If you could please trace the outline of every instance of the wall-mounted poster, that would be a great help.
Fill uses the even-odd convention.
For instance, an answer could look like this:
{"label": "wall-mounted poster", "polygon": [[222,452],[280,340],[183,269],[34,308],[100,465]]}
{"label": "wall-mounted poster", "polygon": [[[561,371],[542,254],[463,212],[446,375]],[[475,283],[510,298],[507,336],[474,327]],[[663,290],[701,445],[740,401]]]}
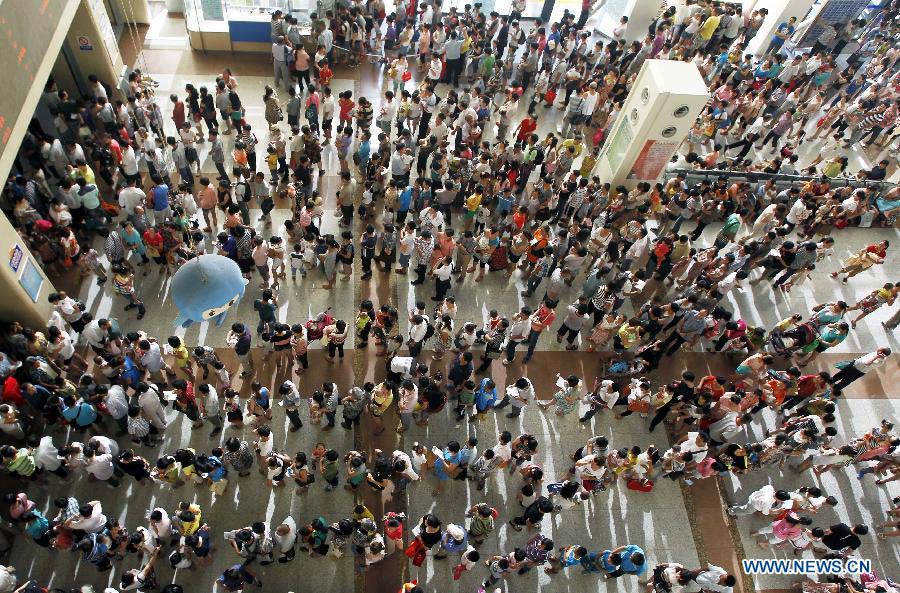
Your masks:
{"label": "wall-mounted poster", "polygon": [[655,140],[650,139],[646,141],[640,153],[634,162],[628,175],[629,179],[652,181],[659,178],[674,152],[678,147],[680,143]]}
{"label": "wall-mounted poster", "polygon": [[621,163],[633,139],[632,129],[627,117],[620,116],[620,124],[610,140],[606,150],[605,155],[611,171],[614,175]]}
{"label": "wall-mounted poster", "polygon": [[26,258],[23,272],[19,280],[20,284],[32,300],[37,303],[44,280],[43,276],[40,270],[36,265],[31,258]]}
{"label": "wall-mounted poster", "polygon": [[24,256],[24,252],[19,245],[14,245],[14,247],[10,250],[9,261],[10,268],[15,272],[19,271]]}

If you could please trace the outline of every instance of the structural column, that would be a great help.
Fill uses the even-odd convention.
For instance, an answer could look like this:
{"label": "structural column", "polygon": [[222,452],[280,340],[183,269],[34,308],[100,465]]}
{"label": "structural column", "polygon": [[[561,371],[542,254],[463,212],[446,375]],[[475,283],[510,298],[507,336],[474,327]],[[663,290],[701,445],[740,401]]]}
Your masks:
{"label": "structural column", "polygon": [[758,0],[754,6],[753,10],[768,9],[768,14],[754,37],[748,45],[747,52],[758,56],[763,54],[769,46],[779,25],[788,21],[790,17],[795,17],[799,24],[813,5],[815,0]]}
{"label": "structural column", "polygon": [[709,96],[707,87],[697,67],[693,63],[663,60],[646,60],[638,73],[601,153],[595,170],[603,182],[631,187],[640,182],[655,182],[660,178],[666,166],[687,135],[693,123],[705,106]]}
{"label": "structural column", "polygon": [[94,75],[114,89],[118,88],[124,67],[113,28],[103,0],[81,0],[66,38],[67,43],[71,51],[78,69],[84,77]]}

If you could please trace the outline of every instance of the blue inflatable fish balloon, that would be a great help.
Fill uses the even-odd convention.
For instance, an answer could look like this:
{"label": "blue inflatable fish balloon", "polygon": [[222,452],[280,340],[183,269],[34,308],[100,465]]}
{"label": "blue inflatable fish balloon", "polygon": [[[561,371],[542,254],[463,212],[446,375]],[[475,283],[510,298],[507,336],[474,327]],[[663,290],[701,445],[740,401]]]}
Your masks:
{"label": "blue inflatable fish balloon", "polygon": [[192,323],[215,320],[217,325],[221,325],[229,309],[238,304],[245,291],[247,281],[243,276],[237,263],[223,255],[207,254],[192,259],[183,265],[173,276],[170,287],[172,299],[179,310],[179,315],[175,322],[175,326],[189,327]]}

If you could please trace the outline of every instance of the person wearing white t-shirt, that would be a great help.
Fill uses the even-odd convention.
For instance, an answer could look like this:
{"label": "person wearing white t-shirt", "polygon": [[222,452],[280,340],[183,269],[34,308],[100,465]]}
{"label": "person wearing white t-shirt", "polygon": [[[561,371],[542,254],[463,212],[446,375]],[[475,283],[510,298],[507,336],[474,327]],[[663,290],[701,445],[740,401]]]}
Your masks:
{"label": "person wearing white t-shirt", "polygon": [[393,91],[388,91],[384,95],[385,99],[382,103],[377,120],[377,124],[386,135],[390,138],[392,125],[397,113],[397,103]]}
{"label": "person wearing white t-shirt", "polygon": [[692,452],[694,462],[698,463],[704,459],[707,455],[709,446],[709,438],[707,434],[699,432],[688,432],[687,435],[680,440],[677,445],[682,453]]}
{"label": "person wearing white t-shirt", "polygon": [[779,513],[783,510],[792,508],[793,504],[792,498],[788,492],[784,490],[776,490],[774,486],[768,484],[750,494],[746,503],[742,505],[732,505],[727,510],[728,514],[733,516],[742,515],[749,515],[755,513],[760,513],[761,515],[768,516],[773,512]]}
{"label": "person wearing white t-shirt", "polygon": [[67,520],[66,526],[73,530],[78,530],[87,533],[99,533],[105,529],[108,521],[107,517],[102,513],[102,504],[98,501],[94,500],[87,503],[79,508],[79,514]]}
{"label": "person wearing white t-shirt", "polygon": [[519,377],[514,384],[507,386],[504,398],[493,407],[497,410],[509,405],[511,406],[511,411],[505,415],[508,418],[515,418],[519,416],[529,404],[534,402],[536,398],[536,394],[533,385],[529,379],[525,377]]}

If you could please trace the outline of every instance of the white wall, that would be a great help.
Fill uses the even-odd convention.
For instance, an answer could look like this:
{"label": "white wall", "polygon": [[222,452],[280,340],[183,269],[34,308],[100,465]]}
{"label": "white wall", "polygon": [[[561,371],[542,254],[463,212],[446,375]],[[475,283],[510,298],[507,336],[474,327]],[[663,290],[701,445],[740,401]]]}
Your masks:
{"label": "white wall", "polygon": [[746,52],[761,56],[769,46],[779,25],[788,21],[791,16],[796,17],[798,24],[814,4],[814,0],[758,0],[754,6],[754,10],[765,8],[770,12],[749,45]]}

